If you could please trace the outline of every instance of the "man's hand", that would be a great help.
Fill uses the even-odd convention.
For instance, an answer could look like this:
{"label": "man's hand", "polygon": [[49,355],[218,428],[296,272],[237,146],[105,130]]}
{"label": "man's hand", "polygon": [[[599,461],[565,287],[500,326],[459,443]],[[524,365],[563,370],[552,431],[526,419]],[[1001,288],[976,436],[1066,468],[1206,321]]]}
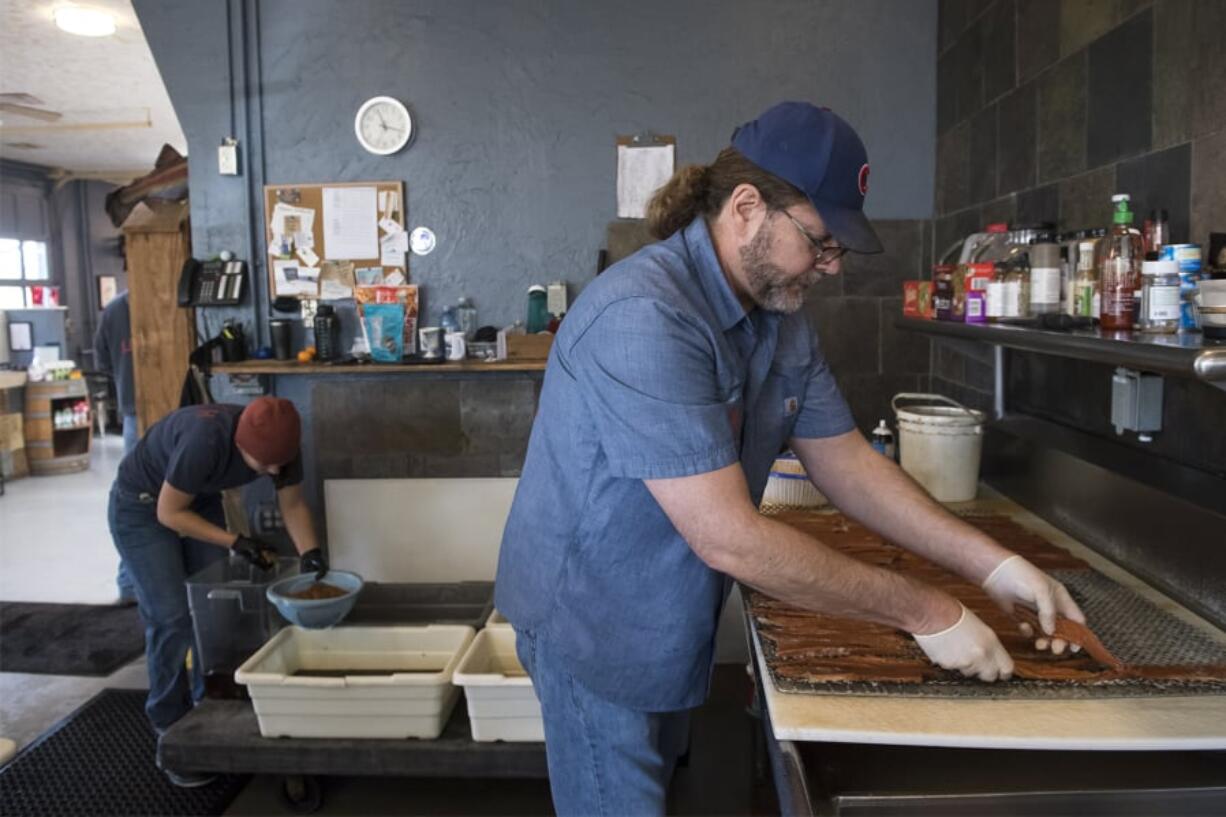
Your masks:
{"label": "man's hand", "polygon": [[275,550],[262,541],[239,534],[231,548],[232,551],[246,560],[252,565],[262,570],[272,569],[276,564],[276,554]]}
{"label": "man's hand", "polygon": [[[1014,605],[1021,604],[1037,611],[1042,629],[1049,636],[1054,633],[1057,615],[1085,624],[1085,616],[1062,584],[1041,571],[1020,555],[1014,555],[1004,560],[992,571],[981,587],[1006,613],[1013,615]],[[1063,639],[1049,639],[1040,634],[1035,643],[1036,648],[1042,650],[1050,647],[1054,654],[1062,654],[1068,645]],[[1035,634],[1029,624],[1019,623],[1019,628],[1028,637]],[[1081,649],[1078,645],[1072,645],[1073,653]]]}
{"label": "man's hand", "polygon": [[314,572],[316,581],[321,581],[329,570],[327,561],[321,549],[317,547],[302,553],[300,560],[300,572],[304,574]]}
{"label": "man's hand", "polygon": [[967,677],[975,676],[984,681],[1007,680],[1012,674],[1014,666],[1012,660],[993,631],[964,606],[961,605],[961,616],[953,625],[936,633],[924,635],[912,634],[916,642],[932,662],[946,669],[957,670]]}

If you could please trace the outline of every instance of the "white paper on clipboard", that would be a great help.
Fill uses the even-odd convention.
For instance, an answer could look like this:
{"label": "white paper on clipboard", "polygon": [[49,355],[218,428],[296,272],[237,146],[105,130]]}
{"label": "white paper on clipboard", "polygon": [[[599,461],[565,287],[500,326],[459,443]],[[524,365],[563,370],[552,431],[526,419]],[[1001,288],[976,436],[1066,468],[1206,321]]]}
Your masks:
{"label": "white paper on clipboard", "polygon": [[652,194],[672,177],[674,166],[675,144],[644,146],[618,145],[617,153],[618,161],[617,194],[619,218],[645,218],[647,205]]}

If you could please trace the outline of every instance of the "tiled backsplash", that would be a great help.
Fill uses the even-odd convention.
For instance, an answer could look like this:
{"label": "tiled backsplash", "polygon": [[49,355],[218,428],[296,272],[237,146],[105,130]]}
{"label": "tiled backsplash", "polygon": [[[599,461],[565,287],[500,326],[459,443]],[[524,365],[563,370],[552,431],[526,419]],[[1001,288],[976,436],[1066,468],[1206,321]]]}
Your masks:
{"label": "tiled backsplash", "polygon": [[[1138,223],[1154,208],[1168,209],[1172,241],[1207,244],[1210,230],[1226,232],[1226,53],[1220,39],[1226,28],[1226,3],[1219,0],[997,0],[989,4],[968,0],[941,0],[938,53],[938,149],[933,250],[936,256],[957,239],[992,222],[1056,221],[1060,231],[1108,225],[1112,193],[1130,193]],[[1010,354],[1009,405],[1095,434],[1114,437],[1107,425],[1109,368],[1046,356]],[[941,340],[933,342],[932,387],[982,409],[991,406],[992,356],[985,345]],[[1167,388],[1168,415],[1186,419],[1219,416],[1226,407],[1226,393],[1188,382]],[[1207,464],[1185,441],[1197,431],[1184,425],[1157,436],[1148,450],[1201,469]],[[1060,389],[1044,389],[1023,374],[1041,372],[1045,383],[1064,383]]]}
{"label": "tiled backsplash", "polygon": [[929,265],[931,230],[928,220],[881,220],[873,222],[885,252],[871,256],[846,256],[841,274],[823,279],[811,292],[804,308],[816,328],[827,359],[861,431],[870,432],[879,419],[891,419],[890,398],[898,392],[928,391],[930,366],[930,341],[925,337],[894,329],[894,319],[902,310],[902,281],[921,277]]}

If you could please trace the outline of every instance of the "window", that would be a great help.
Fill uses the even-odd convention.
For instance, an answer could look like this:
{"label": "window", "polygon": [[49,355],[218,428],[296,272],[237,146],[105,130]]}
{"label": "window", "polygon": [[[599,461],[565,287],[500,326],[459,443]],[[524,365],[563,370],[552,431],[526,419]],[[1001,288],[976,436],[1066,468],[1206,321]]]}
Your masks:
{"label": "window", "polygon": [[[46,242],[38,241],[0,238],[0,309],[16,309],[41,305],[33,292],[34,287],[27,286],[25,282],[45,282],[50,278]],[[39,290],[45,288],[40,283]]]}

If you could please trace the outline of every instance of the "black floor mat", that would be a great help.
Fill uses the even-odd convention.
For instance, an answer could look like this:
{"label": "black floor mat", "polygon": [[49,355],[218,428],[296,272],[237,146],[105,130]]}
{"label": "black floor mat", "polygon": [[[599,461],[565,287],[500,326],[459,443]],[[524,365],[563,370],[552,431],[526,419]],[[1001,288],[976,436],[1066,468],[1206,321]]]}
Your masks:
{"label": "black floor mat", "polygon": [[144,652],[143,626],[136,607],[18,602],[0,602],[0,671],[64,675],[107,676]]}
{"label": "black floor mat", "polygon": [[156,737],[143,712],[144,691],[105,689],[22,751],[0,770],[0,814],[15,817],[54,817],[58,815],[221,815],[247,781],[245,776],[222,776],[207,786],[189,789],[175,787],[155,765]]}

